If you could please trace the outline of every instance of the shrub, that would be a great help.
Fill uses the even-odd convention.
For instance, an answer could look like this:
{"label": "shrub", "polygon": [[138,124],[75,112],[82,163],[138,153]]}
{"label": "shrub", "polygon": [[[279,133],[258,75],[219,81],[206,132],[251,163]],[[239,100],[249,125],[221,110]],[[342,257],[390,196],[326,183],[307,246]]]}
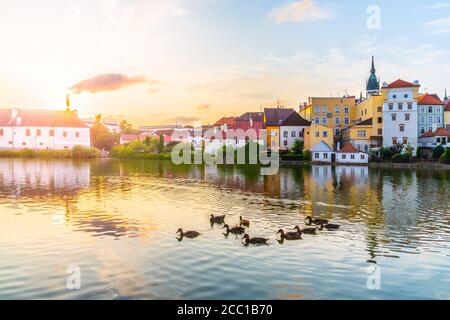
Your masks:
{"label": "shrub", "polygon": [[385,160],[387,160],[391,159],[394,154],[390,148],[388,148],[384,147],[380,149],[380,157]]}
{"label": "shrub", "polygon": [[303,156],[304,161],[311,161],[312,159],[312,155],[310,151],[309,150],[305,150],[307,151],[304,151]]}
{"label": "shrub", "polygon": [[303,141],[296,139],[293,145],[293,146],[292,150],[294,154],[300,155],[303,154],[304,146],[304,145]]}
{"label": "shrub", "polygon": [[403,154],[396,153],[392,158],[392,162],[397,163],[410,163],[411,161],[411,154],[407,153]]}
{"label": "shrub", "polygon": [[446,148],[445,152],[442,154],[440,160],[445,163],[450,164],[450,148]]}
{"label": "shrub", "polygon": [[90,148],[77,145],[78,146],[74,146],[71,153],[72,158],[96,158],[99,156],[99,152],[98,149],[94,148]]}
{"label": "shrub", "polygon": [[438,145],[433,151],[433,155],[432,153],[433,159],[440,159],[440,158],[445,152],[445,150],[443,146],[442,145]]}
{"label": "shrub", "polygon": [[304,158],[303,154],[298,154],[290,153],[281,156],[281,160],[288,161],[303,161],[304,159]]}

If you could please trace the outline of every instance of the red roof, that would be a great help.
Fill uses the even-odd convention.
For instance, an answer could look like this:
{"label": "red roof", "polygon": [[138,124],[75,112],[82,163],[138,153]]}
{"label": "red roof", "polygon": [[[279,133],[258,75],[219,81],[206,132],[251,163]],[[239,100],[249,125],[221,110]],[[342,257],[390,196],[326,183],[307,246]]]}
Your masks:
{"label": "red roof", "polygon": [[387,87],[392,89],[393,88],[403,88],[416,87],[421,85],[411,83],[400,79],[398,79],[387,86]]}
{"label": "red roof", "polygon": [[450,99],[445,101],[444,100],[445,106],[445,110],[446,112],[450,112]]}
{"label": "red roof", "polygon": [[426,94],[419,97],[418,102],[419,105],[443,105],[444,103],[444,102],[440,100],[440,98],[436,95],[435,95]]}
{"label": "red roof", "polygon": [[83,128],[87,128],[87,125],[81,121],[76,112],[72,111],[42,110],[26,110],[16,109],[16,114],[13,120],[13,110],[9,109],[0,109],[0,125],[3,126],[37,127],[60,127]]}
{"label": "red roof", "polygon": [[450,137],[450,131],[443,128],[438,128],[435,132],[429,131],[422,135],[420,138],[435,137]]}
{"label": "red roof", "polygon": [[216,126],[221,126],[226,124],[229,128],[230,127],[234,126],[236,119],[235,117],[224,117],[222,118],[213,125]]}
{"label": "red roof", "polygon": [[339,152],[340,153],[357,153],[361,152],[357,150],[351,143],[348,143],[344,145]]}

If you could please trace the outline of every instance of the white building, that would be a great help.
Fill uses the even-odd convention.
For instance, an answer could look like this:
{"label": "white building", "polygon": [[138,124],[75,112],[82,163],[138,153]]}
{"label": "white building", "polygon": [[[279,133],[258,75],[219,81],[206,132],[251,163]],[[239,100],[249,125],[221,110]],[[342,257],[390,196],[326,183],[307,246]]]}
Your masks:
{"label": "white building", "polygon": [[7,149],[14,150],[21,149],[44,150],[56,150],[71,149],[77,145],[90,147],[90,130],[79,118],[75,111],[35,110],[0,109],[0,149]]}
{"label": "white building", "polygon": [[346,143],[341,150],[337,152],[336,157],[336,161],[337,163],[346,164],[367,164],[369,161],[369,155],[365,153],[359,151],[350,143]]}
{"label": "white building", "polygon": [[304,141],[305,129],[311,125],[311,123],[303,118],[296,112],[294,112],[284,121],[280,127],[280,148],[285,150],[292,148],[296,140]]}
{"label": "white building", "polygon": [[312,147],[310,151],[311,153],[313,163],[314,162],[329,163],[333,162],[333,158],[335,155],[333,148],[323,141],[321,141]]}
{"label": "white building", "polygon": [[398,80],[390,84],[384,83],[382,88],[383,102],[383,147],[389,147],[398,143],[406,145],[410,144],[414,149],[414,155],[417,150],[418,144],[418,99],[420,86],[418,81],[411,83],[402,80]]}

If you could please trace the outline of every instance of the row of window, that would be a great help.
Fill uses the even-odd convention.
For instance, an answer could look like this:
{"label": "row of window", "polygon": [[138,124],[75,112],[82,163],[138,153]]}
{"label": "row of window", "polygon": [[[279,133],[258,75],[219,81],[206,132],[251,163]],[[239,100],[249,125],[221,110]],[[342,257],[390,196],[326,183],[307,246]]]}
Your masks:
{"label": "row of window", "polygon": [[[408,143],[408,139],[409,138],[405,137],[402,139],[402,143],[405,145],[409,144]],[[393,137],[392,140],[394,145],[397,144],[399,139],[395,137]]]}
{"label": "row of window", "polygon": [[[408,113],[405,113],[404,115],[404,119],[405,121],[409,121],[410,120],[410,116],[412,116]],[[392,121],[397,121],[397,114],[393,113],[392,115],[391,113],[391,117]]]}
{"label": "row of window", "polygon": [[[42,130],[40,129],[36,129],[36,134],[34,134],[38,137],[42,136]],[[52,129],[49,130],[49,135],[50,137],[54,137],[55,133],[56,132]],[[26,136],[29,137],[31,136],[31,129],[26,129]],[[0,136],[4,136],[4,129],[0,129]],[[75,132],[75,137],[78,138],[80,137],[80,133],[79,132]],[[68,134],[65,130],[63,133],[63,137],[68,137]]]}
{"label": "row of window", "polygon": [[[426,132],[425,128],[427,127],[421,126],[420,129],[420,133],[422,134]],[[431,126],[429,126],[427,131],[433,131],[433,127]]]}
{"label": "row of window", "polygon": [[431,106],[425,107],[427,106],[421,106],[420,108],[420,112],[423,113],[427,113],[425,112],[432,113],[441,113],[442,111],[442,107],[440,106]]}
{"label": "row of window", "polygon": [[[297,136],[297,132],[295,131],[291,131],[291,136],[292,138],[296,138]],[[289,132],[284,130],[283,135],[284,138],[288,138],[289,134]],[[304,131],[299,131],[298,133],[298,137],[303,137],[304,135]]]}
{"label": "row of window", "polygon": [[[322,135],[324,138],[328,137],[328,133],[327,131],[323,131]],[[318,131],[315,132],[315,137],[318,137],[316,138],[320,137],[320,132]]]}
{"label": "row of window", "polygon": [[[27,143],[26,142],[22,142],[22,146],[25,147],[27,146]],[[9,141],[8,143],[9,145],[13,145],[13,141]],[[40,142],[39,145],[40,146],[44,146],[44,143]],[[69,147],[68,146],[64,146],[64,149],[69,149]],[[49,148],[50,147],[47,147],[47,151]]]}
{"label": "row of window", "polygon": [[[440,116],[435,116],[437,117],[432,116],[428,116],[428,124],[437,123],[437,124],[441,124],[442,120],[442,117]],[[427,124],[426,119],[427,119],[426,116],[421,116],[420,119],[420,124]]]}
{"label": "row of window", "polygon": [[[408,103],[407,102],[406,107],[404,103],[397,103],[397,110],[401,111],[402,110],[411,110],[413,109],[413,105],[412,103]],[[394,103],[389,103],[388,105],[388,109],[391,111],[395,110],[394,109]]]}
{"label": "row of window", "polygon": [[[357,155],[354,154],[350,155],[350,159],[353,160],[357,159],[356,158],[356,156]],[[360,157],[361,160],[365,160],[366,159],[366,155],[361,154]],[[345,160],[347,159],[347,155],[346,154],[342,154],[342,159]]]}
{"label": "row of window", "polygon": [[[327,117],[323,116],[321,119],[319,116],[316,116],[314,120],[315,124],[319,124],[326,125],[328,120],[327,121]],[[339,117],[334,117],[335,125],[340,125],[341,123],[341,118]],[[344,117],[344,122],[342,122],[346,125],[350,124],[350,120],[349,117]],[[322,119],[322,123],[321,121]]]}
{"label": "row of window", "polygon": [[[324,113],[328,113],[328,106],[322,106],[324,107],[318,106],[314,106],[314,113],[318,113],[322,112]],[[334,112],[336,113],[340,113],[341,111],[341,106],[335,106],[335,108]],[[344,106],[343,111],[348,114],[350,110],[349,111],[349,106]]]}

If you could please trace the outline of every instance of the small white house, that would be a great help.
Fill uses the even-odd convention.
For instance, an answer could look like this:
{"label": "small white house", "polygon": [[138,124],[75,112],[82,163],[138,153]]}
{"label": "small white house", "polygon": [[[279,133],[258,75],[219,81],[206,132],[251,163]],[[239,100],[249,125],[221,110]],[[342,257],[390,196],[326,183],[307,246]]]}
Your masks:
{"label": "small white house", "polygon": [[294,112],[284,121],[280,127],[280,148],[283,150],[291,149],[293,146],[296,140],[304,141],[304,137],[305,129],[311,125],[311,123],[303,118],[296,112]]}
{"label": "small white house", "polygon": [[310,151],[311,153],[313,163],[314,162],[325,163],[329,163],[333,162],[333,159],[335,154],[332,147],[331,147],[326,143],[323,140],[312,147]]}
{"label": "small white house", "polygon": [[336,157],[336,161],[337,163],[346,164],[367,164],[369,161],[369,155],[365,153],[359,151],[350,143],[346,143],[341,150],[337,152]]}
{"label": "small white house", "polygon": [[90,147],[90,130],[79,118],[76,112],[68,110],[64,111],[48,110],[29,110],[7,109],[0,109],[0,149],[18,150],[21,149],[44,150],[56,150],[71,149],[76,145]]}

